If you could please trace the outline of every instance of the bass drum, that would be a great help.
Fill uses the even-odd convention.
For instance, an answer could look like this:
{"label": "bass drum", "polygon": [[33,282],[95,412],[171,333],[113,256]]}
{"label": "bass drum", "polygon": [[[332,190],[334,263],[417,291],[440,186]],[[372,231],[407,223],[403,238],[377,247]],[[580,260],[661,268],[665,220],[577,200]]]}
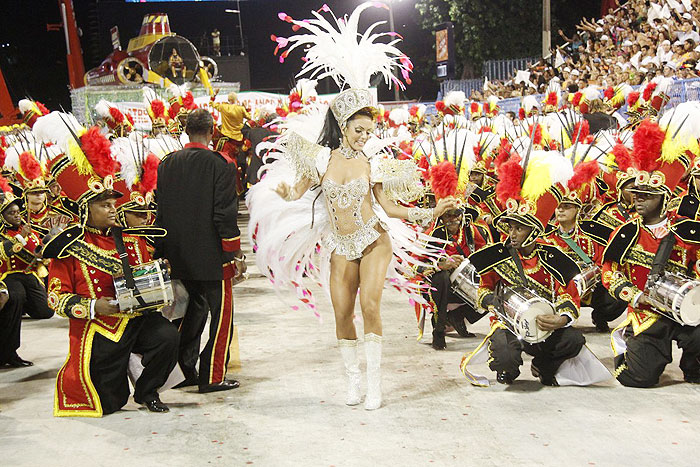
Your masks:
{"label": "bass drum", "polygon": [[683,325],[696,326],[700,324],[700,281],[675,273],[667,272],[645,292],[645,296],[656,312]]}
{"label": "bass drum", "polygon": [[478,297],[478,291],[480,278],[474,266],[466,259],[462,261],[459,267],[454,270],[450,276],[451,287],[454,293],[464,300],[474,308],[476,308]]}
{"label": "bass drum", "polygon": [[544,315],[554,315],[555,311],[554,306],[548,301],[539,296],[529,289],[522,287],[502,287],[501,291],[502,305],[502,309],[496,307],[498,316],[501,322],[512,332],[519,338],[531,344],[542,342],[548,338],[552,333],[552,331],[545,331],[540,329],[537,325],[536,320],[537,316]]}

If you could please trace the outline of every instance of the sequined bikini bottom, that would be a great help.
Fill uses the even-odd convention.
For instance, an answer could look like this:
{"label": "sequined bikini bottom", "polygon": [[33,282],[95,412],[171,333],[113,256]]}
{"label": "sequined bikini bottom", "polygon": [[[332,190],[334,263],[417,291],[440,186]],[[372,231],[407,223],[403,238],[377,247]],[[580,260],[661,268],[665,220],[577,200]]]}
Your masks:
{"label": "sequined bikini bottom", "polygon": [[333,233],[326,242],[326,246],[339,255],[343,255],[350,261],[361,258],[365,249],[380,237],[381,233],[374,228],[379,223],[386,231],[387,227],[375,214],[361,227],[353,233],[344,235]]}

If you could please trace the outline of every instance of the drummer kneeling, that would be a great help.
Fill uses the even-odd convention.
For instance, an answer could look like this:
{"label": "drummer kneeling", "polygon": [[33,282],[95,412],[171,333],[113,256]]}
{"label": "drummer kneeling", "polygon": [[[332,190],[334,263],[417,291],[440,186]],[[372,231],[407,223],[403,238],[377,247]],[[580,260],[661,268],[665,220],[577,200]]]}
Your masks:
{"label": "drummer kneeling", "polygon": [[[115,202],[122,194],[107,188],[101,193],[92,195],[83,205],[85,226],[76,225],[67,229],[45,245],[45,256],[55,258],[51,263],[48,288],[49,305],[60,315],[70,318],[69,334],[70,344],[69,357],[57,375],[54,416],[74,416],[97,417],[120,410],[127,402],[130,394],[127,372],[131,352],[143,355],[144,371],[135,383],[134,400],[153,412],[167,412],[169,407],[160,401],[158,390],[166,381],[177,361],[178,335],[176,327],[158,312],[146,314],[122,311],[114,299],[116,294],[113,278],[122,274],[122,266],[111,228],[119,227]],[[164,233],[163,229],[141,228],[138,236],[124,232],[122,237],[129,263],[134,266],[151,260],[143,235]]]}
{"label": "drummer kneeling", "polygon": [[[533,295],[533,299],[552,303],[555,313],[538,315],[532,323],[525,315],[528,310],[521,310],[509,319],[501,315],[503,325],[497,324],[491,336],[488,350],[490,354],[489,367],[497,373],[497,382],[511,384],[520,374],[519,367],[523,364],[522,351],[533,356],[532,372],[544,385],[557,386],[556,375],[558,369],[565,361],[578,355],[585,343],[585,339],[581,332],[571,326],[578,317],[580,297],[572,279],[580,272],[575,262],[559,249],[537,240],[542,230],[541,224],[531,224],[535,219],[509,217],[501,220],[506,221],[509,234],[508,240],[490,246],[471,255],[469,259],[480,274],[479,306],[495,312],[497,308],[503,310],[503,300],[507,300],[508,290],[522,288]],[[520,305],[530,306],[523,301]]]}

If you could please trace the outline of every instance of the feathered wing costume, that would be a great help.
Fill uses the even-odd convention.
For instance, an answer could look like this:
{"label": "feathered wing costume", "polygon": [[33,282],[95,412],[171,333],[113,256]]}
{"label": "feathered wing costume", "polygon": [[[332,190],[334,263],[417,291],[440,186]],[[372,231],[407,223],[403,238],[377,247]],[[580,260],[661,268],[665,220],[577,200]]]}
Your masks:
{"label": "feathered wing costume", "polygon": [[[246,199],[250,214],[249,235],[260,271],[268,277],[278,291],[285,288],[294,288],[301,304],[319,316],[309,284],[314,281],[328,292],[329,287],[332,228],[320,182],[330,157],[330,150],[314,143],[319,139],[328,107],[314,103],[302,114],[297,114],[279,123],[281,135],[275,140],[257,145],[259,154],[266,153],[261,171],[261,181],[250,189]],[[338,96],[331,105],[334,114],[341,125],[356,111],[363,107],[372,106],[371,101],[364,104],[370,79],[375,73],[381,73],[385,80],[403,86],[391,72],[397,66],[407,81],[412,62],[393,45],[400,40],[396,38],[387,44],[377,42],[378,38],[395,35],[371,32],[383,22],[373,24],[363,35],[358,32],[359,15],[377,2],[368,2],[361,5],[347,18],[327,20],[316,11],[313,19],[298,22],[282,12],[278,17],[293,25],[294,30],[305,29],[306,33],[284,38],[273,36],[279,49],[291,45],[281,56],[281,62],[293,48],[305,47],[305,63],[297,76],[309,74],[311,78],[321,79],[330,75],[342,88],[350,86]],[[390,236],[394,253],[386,278],[386,283],[407,295],[411,303],[422,302],[421,290],[425,287],[412,280],[418,267],[432,262],[438,256],[439,250],[428,245],[431,237],[418,232],[398,219],[390,219],[380,205],[373,200],[373,209]],[[371,160],[371,183],[382,183],[386,194],[392,200],[405,203],[413,201],[424,192],[417,169],[413,162],[396,160],[387,148],[394,140],[374,138],[365,145],[364,153]],[[293,185],[303,175],[317,184],[296,201],[285,201],[274,191],[281,181]],[[292,309],[298,309],[300,304],[293,304]],[[323,11],[330,12],[325,5]]]}

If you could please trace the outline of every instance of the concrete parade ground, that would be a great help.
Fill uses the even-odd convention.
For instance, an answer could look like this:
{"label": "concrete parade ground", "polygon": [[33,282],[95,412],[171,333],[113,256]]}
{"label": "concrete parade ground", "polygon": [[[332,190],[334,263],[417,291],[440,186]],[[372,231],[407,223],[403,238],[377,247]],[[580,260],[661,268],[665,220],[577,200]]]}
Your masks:
{"label": "concrete parade ground", "polygon": [[[613,379],[592,387],[544,387],[530,375],[530,357],[526,357],[520,378],[511,387],[495,384],[495,374],[484,365],[476,367],[494,383],[490,388],[471,387],[458,368],[462,354],[476,347],[489,329],[486,318],[470,328],[478,337],[463,340],[449,333],[446,352],[432,350],[429,323],[423,340],[418,342],[414,309],[397,291],[386,289],[382,302],[384,329],[383,377],[384,405],[373,412],[344,406],[345,379],[335,337],[332,311],[328,300],[317,290],[321,321],[305,311],[292,311],[293,294],[277,294],[255,267],[250,245],[246,245],[251,278],[235,287],[235,318],[239,353],[234,352],[230,376],[241,381],[240,389],[201,395],[191,388],[164,391],[160,398],[172,408],[169,414],[153,414],[132,401],[121,411],[100,419],[52,417],[55,376],[68,350],[68,319],[57,317],[43,321],[23,320],[21,356],[35,363],[30,368],[0,369],[0,466],[198,466],[202,465],[319,466],[506,466],[515,465],[538,466],[694,466],[700,463],[700,386],[684,383],[678,365],[680,353],[674,346],[674,362],[668,366],[659,386],[651,389],[624,388]],[[612,370],[612,355],[609,336],[595,333],[587,310],[577,325],[583,330],[590,349]],[[364,351],[360,350],[364,387]]]}

